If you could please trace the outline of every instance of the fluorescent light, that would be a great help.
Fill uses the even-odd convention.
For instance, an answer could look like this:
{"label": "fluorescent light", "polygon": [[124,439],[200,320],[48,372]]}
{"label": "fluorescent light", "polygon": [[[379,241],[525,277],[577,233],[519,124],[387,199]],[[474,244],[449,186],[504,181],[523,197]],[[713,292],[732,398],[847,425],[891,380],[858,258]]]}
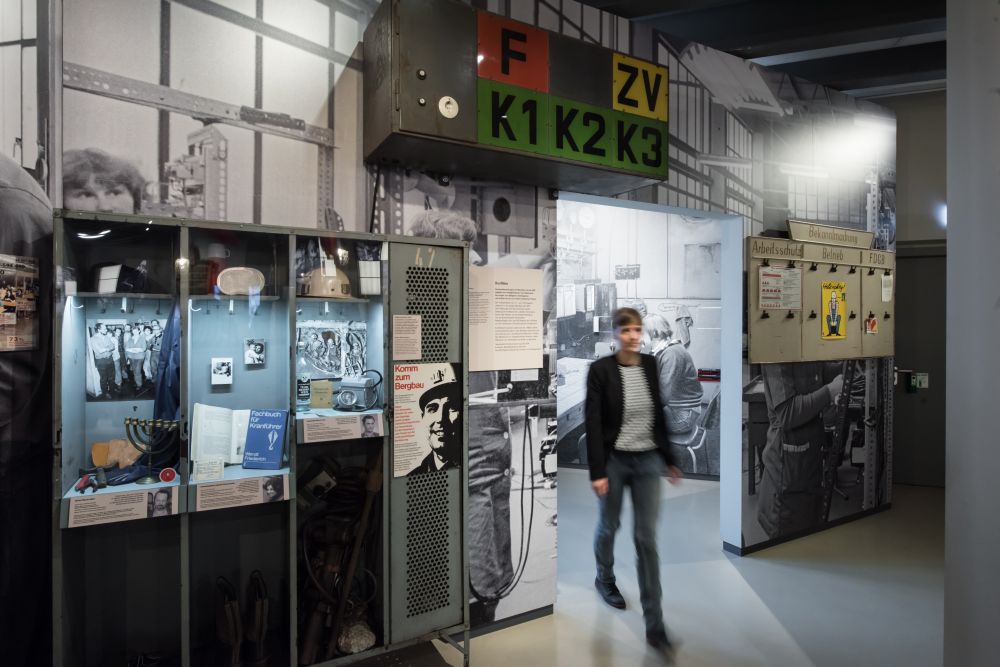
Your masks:
{"label": "fluorescent light", "polygon": [[99,239],[105,236],[110,233],[111,229],[107,229],[95,234],[77,233],[78,238],[86,240],[92,240]]}

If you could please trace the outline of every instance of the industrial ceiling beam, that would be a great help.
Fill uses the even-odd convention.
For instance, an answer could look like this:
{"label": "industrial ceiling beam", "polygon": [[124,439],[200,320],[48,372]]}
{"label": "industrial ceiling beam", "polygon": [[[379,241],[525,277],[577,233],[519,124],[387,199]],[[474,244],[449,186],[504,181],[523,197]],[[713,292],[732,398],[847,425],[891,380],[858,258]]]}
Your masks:
{"label": "industrial ceiling beam", "polygon": [[945,0],[885,0],[875,3],[865,0],[839,0],[835,2],[802,2],[798,0],[775,0],[766,2],[741,0],[583,0],[588,4],[645,24],[658,30],[748,58],[754,58],[938,32],[944,31]]}
{"label": "industrial ceiling beam", "polygon": [[771,67],[806,61],[811,61],[851,54],[864,53],[945,41],[946,37],[946,30],[930,32],[910,34],[875,40],[844,44],[836,46],[784,53],[776,55],[752,58],[751,61],[762,66]]}
{"label": "industrial ceiling beam", "polygon": [[857,90],[896,85],[911,86],[943,78],[946,65],[945,32],[945,0],[882,0],[875,4],[867,0],[839,0],[835,2],[802,2],[798,0],[749,1],[745,0],[583,0],[588,4],[625,17],[677,38],[700,43],[833,88]]}
{"label": "industrial ceiling beam", "polygon": [[870,52],[854,53],[815,60],[787,63],[777,68],[785,72],[838,90],[863,88],[898,83],[911,83],[945,78],[946,62],[946,46],[944,42],[935,42]]}

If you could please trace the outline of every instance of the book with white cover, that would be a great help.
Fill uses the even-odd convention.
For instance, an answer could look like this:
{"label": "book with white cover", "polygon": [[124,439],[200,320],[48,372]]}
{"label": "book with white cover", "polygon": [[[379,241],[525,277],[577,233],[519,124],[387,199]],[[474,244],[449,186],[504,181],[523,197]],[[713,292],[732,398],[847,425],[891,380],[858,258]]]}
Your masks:
{"label": "book with white cover", "polygon": [[226,408],[195,403],[192,420],[191,445],[191,457],[193,461],[212,459],[221,459],[227,464],[242,464],[251,410],[233,410]]}

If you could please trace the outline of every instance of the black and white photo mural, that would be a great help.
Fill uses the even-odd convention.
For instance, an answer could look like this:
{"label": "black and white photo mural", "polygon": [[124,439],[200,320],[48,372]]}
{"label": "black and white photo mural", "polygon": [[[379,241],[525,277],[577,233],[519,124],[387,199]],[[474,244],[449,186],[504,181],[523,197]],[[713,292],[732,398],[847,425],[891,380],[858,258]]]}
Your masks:
{"label": "black and white photo mural", "polygon": [[[457,238],[471,243],[473,264],[542,269],[544,277],[545,366],[532,375],[510,370],[470,374],[470,493],[492,538],[470,545],[476,625],[553,605],[556,591],[556,461],[584,463],[580,428],[573,425],[574,395],[591,360],[610,351],[609,316],[620,304],[641,308],[647,319],[647,350],[685,370],[682,392],[691,438],[677,443],[678,459],[690,474],[727,476],[721,465],[725,447],[740,448],[738,521],[724,541],[741,548],[757,546],[882,507],[890,501],[892,360],[845,362],[808,370],[744,366],[741,441],[724,440],[718,426],[719,361],[718,224],[710,215],[741,216],[744,235],[782,232],[788,218],[874,231],[878,248],[893,249],[895,241],[895,120],[881,107],[651,29],[572,0],[472,0],[475,7],[664,65],[669,69],[668,180],[618,195],[623,199],[678,209],[646,237],[637,231],[604,237],[605,218],[580,206],[557,225],[557,199],[528,183],[471,181],[461,173],[433,174],[363,164],[361,35],[378,5],[377,0],[228,0],[224,2],[160,2],[156,0],[61,0],[63,34],[49,37],[61,46],[63,61],[51,75],[61,106],[31,77],[38,51],[30,19],[0,47],[6,73],[21,63],[20,76],[3,78],[1,150],[48,184],[47,194],[58,207],[362,232]],[[774,431],[783,411],[779,398],[798,396],[797,377],[829,400],[809,428],[826,435],[799,461],[804,475],[789,482],[795,463]],[[119,364],[122,374],[95,371],[90,400],[144,391],[146,364]],[[820,499],[818,511],[804,513],[786,500],[801,485]],[[327,335],[326,359],[344,358]],[[48,131],[36,118],[52,118],[62,132]]]}
{"label": "black and white photo mural", "polygon": [[554,367],[556,271],[556,202],[545,189],[507,183],[476,181],[461,177],[395,169],[380,172],[374,211],[375,226],[379,231],[420,237],[456,239],[470,242],[470,265],[542,270],[543,288],[543,368],[469,372],[469,488],[468,521],[470,564],[470,620],[474,628],[553,605],[556,597],[557,469],[555,432],[556,412]]}
{"label": "black and white photo mural", "polygon": [[57,3],[63,13],[62,116],[62,177],[63,201],[66,208],[327,229],[357,229],[363,220],[366,174],[361,165],[361,35],[379,3],[375,0],[316,2],[312,0],[163,3],[153,0],[67,0]]}
{"label": "black and white photo mural", "polygon": [[560,200],[558,207],[559,266],[557,288],[558,361],[557,376],[559,460],[564,463],[587,464],[584,418],[586,379],[591,361],[615,353],[613,311],[624,306],[636,309],[643,317],[644,336],[642,351],[657,358],[661,394],[666,402],[667,424],[675,460],[684,473],[718,477],[720,457],[720,375],[722,220],[587,202]]}

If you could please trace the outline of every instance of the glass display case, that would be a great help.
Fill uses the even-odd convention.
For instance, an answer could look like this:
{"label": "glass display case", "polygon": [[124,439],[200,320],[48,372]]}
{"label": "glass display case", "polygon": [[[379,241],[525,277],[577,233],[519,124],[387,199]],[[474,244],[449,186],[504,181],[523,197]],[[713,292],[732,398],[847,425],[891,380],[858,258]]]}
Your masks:
{"label": "glass display case", "polygon": [[[460,470],[398,477],[387,405],[391,323],[424,318],[424,329],[407,330],[408,342],[393,349],[400,362],[457,362],[462,319],[448,320],[445,301],[462,314],[464,258],[456,243],[434,248],[368,235],[98,213],[57,212],[53,226],[56,267],[53,540],[53,644],[56,664],[90,666],[157,660],[163,665],[272,664],[339,664],[374,655],[445,628],[460,632],[463,613]],[[445,601],[421,606],[413,617],[403,616],[431,581],[450,581]],[[426,550],[419,571],[400,565],[416,549]],[[390,271],[389,248],[402,248],[399,265]],[[451,367],[450,383],[459,383],[462,363]],[[434,540],[425,544],[416,537],[434,529]],[[414,266],[424,254],[434,267]]]}
{"label": "glass display case", "polygon": [[385,367],[382,263],[381,259],[383,243],[379,241],[328,236],[299,236],[295,237],[296,308],[295,315],[295,411],[298,442],[304,444],[384,436],[383,391]]}
{"label": "glass display case", "polygon": [[[180,427],[178,419],[179,368],[169,351],[179,336],[177,261],[181,256],[180,227],[168,221],[143,223],[85,215],[66,214],[55,217],[55,263],[57,279],[54,340],[55,377],[54,508],[57,526],[53,541],[55,604],[54,650],[60,665],[122,664],[139,653],[178,657],[181,634],[179,626],[181,533],[178,515],[185,505],[176,466],[180,456]],[[109,583],[114,587],[114,605],[105,602]],[[102,612],[94,613],[96,599]]]}
{"label": "glass display case", "polygon": [[180,257],[179,226],[150,223],[146,225],[100,220],[64,218],[57,260],[61,280],[56,330],[60,380],[57,407],[57,429],[61,458],[62,526],[75,527],[133,519],[157,518],[177,514],[181,505],[176,467],[179,457],[179,425],[175,407],[161,392],[167,386],[178,388],[170,380],[179,373],[178,367],[162,363],[164,349],[179,332],[176,260]]}
{"label": "glass display case", "polygon": [[289,476],[291,371],[290,364],[291,307],[289,233],[258,227],[246,229],[201,224],[188,229],[184,400],[188,445],[184,456],[189,512],[190,652],[192,665],[243,664],[286,664],[284,659],[268,662],[269,657],[288,653],[290,619],[289,564],[289,499],[295,495]]}
{"label": "glass display case", "polygon": [[382,507],[381,480],[386,427],[384,418],[385,336],[383,293],[384,245],[380,239],[304,234],[295,235],[295,390],[298,553],[298,656],[300,665],[318,664],[355,651],[363,651],[384,644],[383,620]]}
{"label": "glass display case", "polygon": [[186,411],[189,446],[187,456],[192,512],[286,500],[288,494],[290,362],[289,238],[287,234],[198,227],[189,231],[186,357]]}

